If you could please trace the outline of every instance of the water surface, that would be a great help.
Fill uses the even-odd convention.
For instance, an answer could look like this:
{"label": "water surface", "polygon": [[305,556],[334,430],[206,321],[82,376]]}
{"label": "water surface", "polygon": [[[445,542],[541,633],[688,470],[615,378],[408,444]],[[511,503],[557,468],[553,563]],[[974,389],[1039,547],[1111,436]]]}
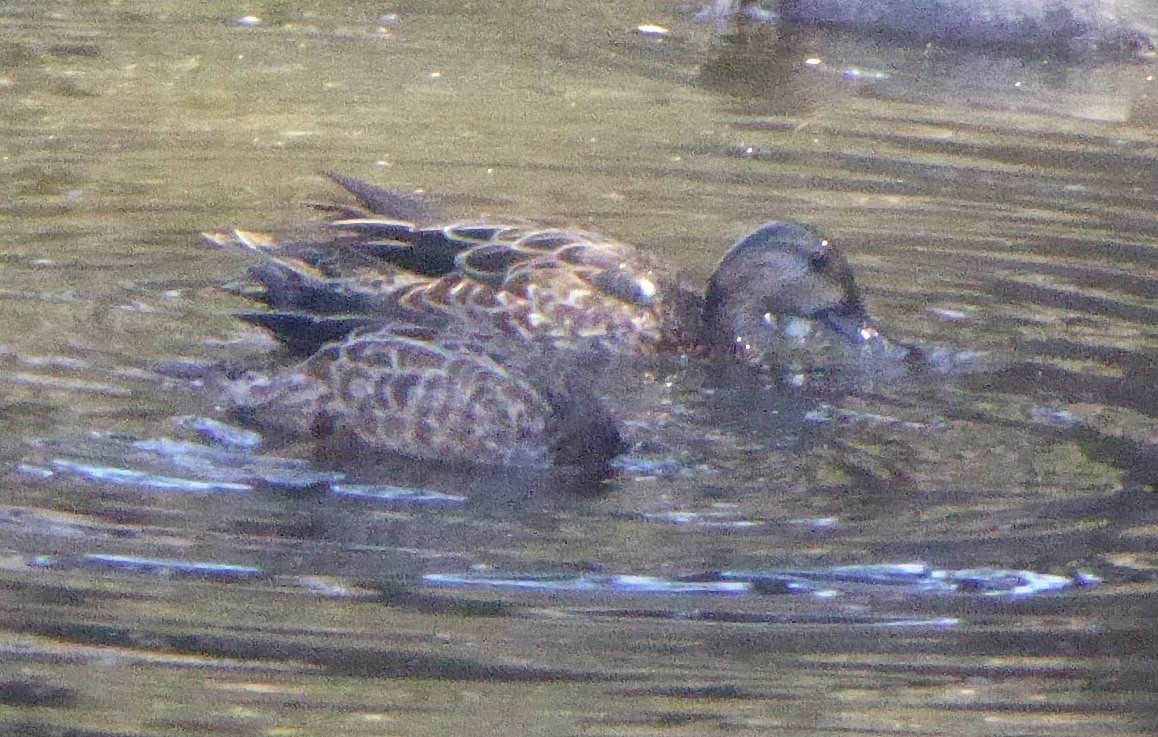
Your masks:
{"label": "water surface", "polygon": [[[1158,109],[1148,63],[1108,59],[1101,65],[872,46],[862,40],[752,28],[725,37],[669,5],[378,3],[15,3],[0,10],[0,322],[3,455],[0,725],[20,734],[685,734],[1144,735],[1155,727],[1156,393]],[[407,466],[346,470],[342,479],[300,452],[206,446],[179,416],[223,418],[212,397],[150,370],[160,362],[240,360],[268,354],[271,342],[230,317],[243,304],[216,289],[246,264],[201,245],[194,232],[214,226],[276,227],[306,216],[299,203],[333,195],[317,172],[332,169],[397,187],[437,192],[450,210],[563,217],[659,251],[702,278],[734,238],[770,217],[810,221],[840,241],[855,265],[871,308],[892,333],[932,346],[997,354],[1006,368],[821,398],[726,386],[678,365],[611,389],[634,445],[620,474],[602,484]],[[671,28],[662,40],[631,31],[646,22]]]}

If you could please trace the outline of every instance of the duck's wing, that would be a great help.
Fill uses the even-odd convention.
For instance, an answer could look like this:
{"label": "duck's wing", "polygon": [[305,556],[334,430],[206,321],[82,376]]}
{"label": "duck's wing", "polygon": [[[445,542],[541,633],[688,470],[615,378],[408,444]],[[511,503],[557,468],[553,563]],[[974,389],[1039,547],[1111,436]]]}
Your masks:
{"label": "duck's wing", "polygon": [[630,245],[587,232],[553,228],[521,226],[484,226],[471,224],[444,229],[456,235],[464,230],[476,235],[489,228],[485,242],[460,251],[453,272],[408,290],[402,300],[413,310],[441,314],[453,319],[496,326],[508,334],[527,340],[544,339],[556,345],[583,346],[595,343],[620,354],[659,349],[682,324],[699,324],[699,296],[685,285],[675,268]]}
{"label": "duck's wing", "polygon": [[526,467],[566,466],[601,467],[624,448],[612,419],[592,394],[559,386],[542,386],[506,366],[473,342],[415,334],[413,329],[364,331],[324,347],[308,359],[272,377],[251,376],[233,383],[228,389],[241,418],[256,425],[322,441],[330,451],[381,452],[440,461]]}
{"label": "duck's wing", "polygon": [[292,354],[303,357],[311,355],[319,350],[325,344],[341,340],[358,330],[380,326],[382,321],[375,317],[352,315],[321,315],[299,312],[271,311],[253,311],[236,314],[238,318],[244,322],[264,329],[276,338]]}
{"label": "duck's wing", "polygon": [[294,354],[309,355],[328,342],[341,339],[356,329],[391,323],[435,328],[443,326],[451,317],[432,309],[421,301],[405,299],[411,291],[428,283],[430,279],[402,271],[361,267],[344,276],[333,276],[326,266],[303,254],[294,243],[289,249],[268,234],[234,230],[221,230],[201,234],[207,241],[219,247],[256,255],[258,260],[248,269],[248,279],[224,284],[225,290],[265,305],[269,309],[238,314],[243,321],[267,329]]}
{"label": "duck's wing", "polygon": [[407,214],[406,197],[353,179],[331,175],[358,198],[361,208],[341,209],[306,233],[284,239],[235,229],[204,233],[210,243],[260,256],[249,272],[250,280],[231,289],[272,309],[269,316],[246,315],[244,319],[271,330],[282,342],[301,352],[372,321],[421,324],[480,323],[530,340],[545,336],[558,343],[582,343],[593,336],[606,335],[605,345],[621,352],[644,351],[670,341],[670,335],[698,336],[699,298],[669,265],[627,244],[588,232],[516,220],[459,222],[446,225],[422,225],[392,216]]}
{"label": "duck's wing", "polygon": [[344,261],[355,267],[392,268],[430,277],[452,276],[459,273],[488,284],[501,285],[512,275],[531,268],[555,268],[568,270],[608,297],[636,304],[654,301],[659,284],[676,278],[673,269],[630,245],[581,230],[554,227],[519,219],[466,221],[443,225],[429,224],[433,208],[425,198],[403,194],[344,175],[327,172],[327,176],[354,195],[361,207],[337,209],[324,226],[327,236],[319,242],[304,242],[282,247],[282,253],[304,259],[337,277]]}

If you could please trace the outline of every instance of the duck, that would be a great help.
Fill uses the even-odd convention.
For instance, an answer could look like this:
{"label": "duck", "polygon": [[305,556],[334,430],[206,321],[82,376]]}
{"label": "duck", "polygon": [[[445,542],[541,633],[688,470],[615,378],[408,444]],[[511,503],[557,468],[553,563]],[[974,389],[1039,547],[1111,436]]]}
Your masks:
{"label": "duck", "polygon": [[317,441],[317,456],[340,463],[368,461],[388,455],[461,467],[487,466],[514,469],[560,469],[585,475],[605,475],[612,459],[628,449],[617,424],[577,361],[560,360],[565,353],[525,345],[517,355],[501,336],[452,336],[424,327],[393,324],[354,331],[341,339],[327,342],[310,356],[276,372],[246,371],[231,375],[224,388],[234,416],[244,424],[294,439],[305,438]]}
{"label": "duck", "polygon": [[733,243],[701,290],[663,258],[636,246],[590,231],[513,218],[482,218],[441,222],[428,201],[340,174],[325,174],[356,201],[313,205],[323,216],[308,229],[286,237],[228,228],[203,232],[208,244],[251,256],[247,278],[225,288],[264,306],[238,315],[241,320],[265,329],[284,346],[294,363],[272,373],[242,372],[224,390],[235,414],[249,424],[368,453],[385,453],[441,462],[524,467],[603,468],[627,447],[611,412],[600,401],[592,367],[609,357],[667,354],[761,368],[776,364],[799,377],[821,370],[864,365],[916,366],[921,362],[920,350],[884,336],[870,317],[847,259],[836,245],[811,226],[785,220],[767,221]]}

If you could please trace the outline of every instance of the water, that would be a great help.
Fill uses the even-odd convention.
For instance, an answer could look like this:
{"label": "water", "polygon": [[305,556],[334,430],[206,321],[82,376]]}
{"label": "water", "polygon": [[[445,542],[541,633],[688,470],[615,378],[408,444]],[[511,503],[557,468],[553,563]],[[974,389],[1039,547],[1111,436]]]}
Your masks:
{"label": "water", "polygon": [[[809,33],[785,40],[758,28],[730,44],[670,6],[381,4],[67,3],[7,3],[0,52],[0,343],[4,486],[0,503],[0,725],[15,734],[797,734],[1146,735],[1155,727],[1155,392],[1158,130],[1151,66],[1119,60],[1093,68],[991,56],[949,56]],[[300,202],[333,194],[316,172],[332,168],[392,186],[436,191],[450,210],[557,216],[648,246],[704,277],[734,237],[775,216],[811,221],[845,245],[873,311],[894,335],[960,351],[991,351],[1006,368],[834,397],[794,397],[756,387],[735,390],[680,366],[661,367],[659,381],[611,387],[635,447],[607,483],[409,467],[330,470],[291,448],[270,453],[229,432],[176,418],[221,418],[212,397],[149,370],[159,362],[237,360],[268,354],[271,343],[230,316],[243,304],[215,289],[246,265],[202,246],[193,233],[214,226],[275,227],[304,217]],[[672,29],[664,41],[630,32],[646,22]]]}

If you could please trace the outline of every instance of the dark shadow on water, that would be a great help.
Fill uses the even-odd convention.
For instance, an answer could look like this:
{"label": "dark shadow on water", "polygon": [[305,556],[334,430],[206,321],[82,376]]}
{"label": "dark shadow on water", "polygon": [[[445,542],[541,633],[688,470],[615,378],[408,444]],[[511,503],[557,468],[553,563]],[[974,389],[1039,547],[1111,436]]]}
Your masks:
{"label": "dark shadow on water", "polygon": [[541,510],[579,508],[608,493],[612,471],[608,469],[525,468],[428,462],[397,456],[382,456],[360,461],[342,458],[339,465],[323,453],[313,458],[319,467],[341,468],[345,478],[339,488],[352,490],[360,485],[386,484],[404,488],[428,490],[462,498],[465,507],[480,512],[519,514],[520,510],[530,509]]}
{"label": "dark shadow on water", "polygon": [[799,115],[843,97],[870,96],[916,103],[934,103],[1032,111],[1061,116],[1127,120],[1144,78],[1137,73],[1142,66],[1128,49],[1121,53],[1072,54],[1060,48],[1027,48],[1023,45],[927,43],[925,39],[800,25],[757,22],[738,18],[730,32],[715,37],[710,58],[701,65],[698,81],[709,88],[735,96],[737,109],[765,115]]}

